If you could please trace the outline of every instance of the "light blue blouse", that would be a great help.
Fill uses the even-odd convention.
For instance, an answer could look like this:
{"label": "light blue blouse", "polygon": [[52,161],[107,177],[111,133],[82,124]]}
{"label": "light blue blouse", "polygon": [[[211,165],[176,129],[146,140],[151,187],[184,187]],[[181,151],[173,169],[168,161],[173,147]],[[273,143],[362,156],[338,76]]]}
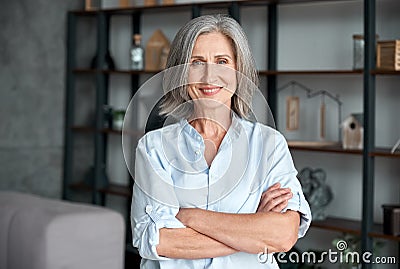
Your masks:
{"label": "light blue blouse", "polygon": [[[204,158],[204,141],[200,134],[185,120],[148,133],[140,139],[136,150],[135,169],[135,182],[132,201],[131,218],[133,237],[133,245],[138,248],[142,259],[141,268],[150,269],[159,268],[163,269],[206,268],[227,268],[231,269],[254,268],[278,268],[272,254],[263,257],[263,263],[260,262],[257,255],[242,252],[231,255],[209,259],[172,259],[159,256],[156,251],[159,240],[159,228],[184,228],[185,226],[175,217],[181,207],[195,207],[219,212],[240,213],[255,213],[261,198],[262,193],[275,183],[280,182],[282,187],[289,187],[293,195],[284,211],[288,209],[302,213],[298,236],[302,238],[308,229],[311,221],[311,214],[309,206],[303,194],[291,156],[284,138],[279,132],[267,126],[245,120],[233,115],[232,123],[225,136],[212,163],[209,167]],[[268,230],[268,221],[264,226]]]}

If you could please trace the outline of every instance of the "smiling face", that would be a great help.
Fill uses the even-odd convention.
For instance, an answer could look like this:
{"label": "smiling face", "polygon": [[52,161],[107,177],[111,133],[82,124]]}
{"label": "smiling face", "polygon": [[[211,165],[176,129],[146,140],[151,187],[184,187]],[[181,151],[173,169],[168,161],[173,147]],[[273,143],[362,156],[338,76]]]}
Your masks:
{"label": "smiling face", "polygon": [[231,99],[236,89],[236,62],[234,50],[231,40],[226,36],[218,32],[214,32],[200,35],[197,39],[194,46],[190,62],[188,93],[192,100],[199,101],[194,103],[200,104],[205,108],[209,108],[224,105],[231,108]]}

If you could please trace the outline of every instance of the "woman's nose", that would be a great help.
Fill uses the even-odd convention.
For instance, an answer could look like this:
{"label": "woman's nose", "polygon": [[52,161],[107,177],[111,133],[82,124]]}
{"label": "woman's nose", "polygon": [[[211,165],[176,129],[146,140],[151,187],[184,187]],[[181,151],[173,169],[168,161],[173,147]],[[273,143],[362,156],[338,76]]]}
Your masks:
{"label": "woman's nose", "polygon": [[209,84],[215,83],[216,81],[218,71],[216,67],[216,64],[210,63],[207,62],[204,67],[203,72],[202,80],[201,82]]}

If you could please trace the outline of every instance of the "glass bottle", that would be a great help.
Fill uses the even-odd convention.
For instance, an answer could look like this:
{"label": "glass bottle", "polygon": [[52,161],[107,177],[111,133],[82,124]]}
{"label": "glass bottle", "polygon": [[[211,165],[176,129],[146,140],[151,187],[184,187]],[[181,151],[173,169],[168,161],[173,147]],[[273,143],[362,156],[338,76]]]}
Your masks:
{"label": "glass bottle", "polygon": [[141,36],[140,34],[137,34],[133,35],[133,41],[132,46],[130,50],[131,68],[133,70],[143,70],[144,66],[144,50],[142,46],[141,45]]}
{"label": "glass bottle", "polygon": [[357,70],[365,68],[364,67],[364,37],[361,35],[353,35],[353,69]]}

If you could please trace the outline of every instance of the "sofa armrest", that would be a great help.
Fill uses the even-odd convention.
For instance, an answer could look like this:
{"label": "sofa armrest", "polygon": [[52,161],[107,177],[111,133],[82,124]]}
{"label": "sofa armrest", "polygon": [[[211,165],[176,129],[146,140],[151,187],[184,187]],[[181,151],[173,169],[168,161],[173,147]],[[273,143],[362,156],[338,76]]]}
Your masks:
{"label": "sofa armrest", "polygon": [[27,268],[36,269],[56,269],[60,268],[77,269],[87,268],[106,269],[122,269],[124,264],[125,238],[125,221],[121,214],[106,208],[83,204],[43,198],[27,194],[11,192],[0,192],[0,214],[1,218],[0,225],[0,237],[7,235],[6,245],[0,245],[0,252],[7,252],[0,254],[0,269],[5,264],[4,268],[13,269]]}

